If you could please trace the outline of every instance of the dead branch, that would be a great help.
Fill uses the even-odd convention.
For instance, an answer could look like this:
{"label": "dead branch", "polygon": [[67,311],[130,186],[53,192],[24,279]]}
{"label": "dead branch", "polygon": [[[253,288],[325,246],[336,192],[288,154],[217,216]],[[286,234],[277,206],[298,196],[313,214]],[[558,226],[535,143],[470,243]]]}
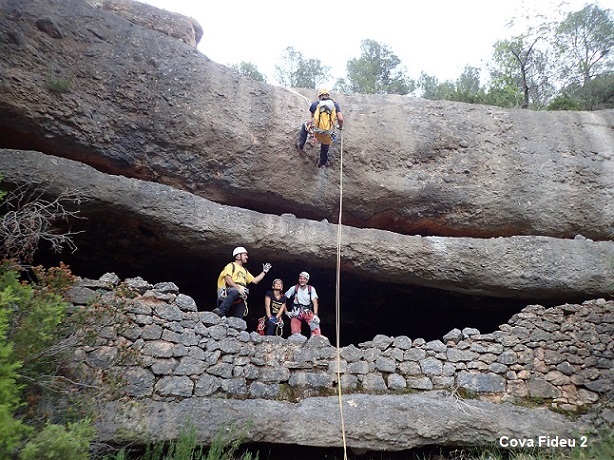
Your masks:
{"label": "dead branch", "polygon": [[11,258],[27,263],[32,261],[41,241],[47,241],[55,252],[62,252],[66,246],[73,252],[77,249],[72,238],[82,231],[60,230],[58,225],[63,222],[69,223],[74,219],[80,219],[78,206],[84,201],[84,195],[78,190],[66,190],[54,198],[47,199],[47,189],[35,189],[25,185],[20,185],[8,192],[3,203],[4,211],[0,217],[0,255],[5,258]]}

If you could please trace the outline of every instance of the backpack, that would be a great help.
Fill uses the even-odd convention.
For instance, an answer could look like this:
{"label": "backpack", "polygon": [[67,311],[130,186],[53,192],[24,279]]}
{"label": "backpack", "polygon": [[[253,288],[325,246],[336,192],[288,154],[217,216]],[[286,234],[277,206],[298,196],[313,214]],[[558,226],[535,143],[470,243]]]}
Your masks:
{"label": "backpack", "polygon": [[337,119],[336,108],[334,102],[330,99],[320,101],[316,107],[313,117],[313,128],[315,133],[330,135],[334,132]]}

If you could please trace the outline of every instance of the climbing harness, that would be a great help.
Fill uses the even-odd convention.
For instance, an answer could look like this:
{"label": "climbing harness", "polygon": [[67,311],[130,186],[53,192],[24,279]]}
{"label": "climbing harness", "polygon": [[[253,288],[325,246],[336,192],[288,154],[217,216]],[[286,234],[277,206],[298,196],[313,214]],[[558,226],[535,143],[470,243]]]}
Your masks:
{"label": "climbing harness", "polygon": [[284,324],[282,319],[280,318],[279,318],[277,323],[276,330],[276,335],[281,337],[283,334],[283,330]]}
{"label": "climbing harness", "polygon": [[306,145],[310,145],[315,146],[318,142],[318,140],[316,139],[312,121],[309,121],[304,123],[305,129],[306,130],[308,134],[307,136]]}

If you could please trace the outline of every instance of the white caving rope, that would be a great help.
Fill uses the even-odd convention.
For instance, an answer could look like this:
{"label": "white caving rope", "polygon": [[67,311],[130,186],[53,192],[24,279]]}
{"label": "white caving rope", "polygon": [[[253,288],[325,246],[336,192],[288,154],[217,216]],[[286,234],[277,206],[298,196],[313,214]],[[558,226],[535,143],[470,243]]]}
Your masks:
{"label": "white caving rope", "polygon": [[336,298],[335,302],[336,306],[336,342],[337,364],[337,381],[342,437],[344,452],[344,460],[347,460],[347,450],[344,418],[343,413],[342,387],[340,367],[341,360],[340,355],[340,277],[341,255],[341,241],[342,219],[343,189],[343,136],[340,131],[340,145],[339,190],[339,203],[338,226],[337,237],[336,260]]}
{"label": "white caving rope", "polygon": [[[337,366],[337,384],[339,404],[342,438],[344,453],[344,460],[347,460],[347,450],[345,428],[345,423],[343,413],[343,407],[342,390],[340,366],[341,361],[340,354],[340,277],[341,255],[341,241],[343,193],[343,136],[340,132],[340,150],[339,194],[339,203],[338,226],[337,237],[336,260],[336,294],[335,298],[336,310],[336,344]],[[312,103],[308,98],[297,92],[288,88],[289,91],[305,99],[308,104]]]}
{"label": "white caving rope", "polygon": [[312,105],[310,99],[294,90],[290,88],[286,88],[288,91],[296,95],[297,95],[305,100],[308,106]]}

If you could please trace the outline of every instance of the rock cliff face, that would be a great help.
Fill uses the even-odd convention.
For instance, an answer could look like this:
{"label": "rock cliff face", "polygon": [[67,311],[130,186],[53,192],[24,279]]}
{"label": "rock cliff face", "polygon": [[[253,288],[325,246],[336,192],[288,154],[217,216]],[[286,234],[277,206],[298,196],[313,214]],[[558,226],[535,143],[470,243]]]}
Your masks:
{"label": "rock cliff face", "polygon": [[[91,202],[81,210],[87,219],[76,224],[85,232],[77,237],[78,253],[60,257],[91,276],[102,270],[166,279],[170,276],[202,288],[202,279],[214,279],[234,245],[248,245],[253,261],[272,260],[278,275],[291,284],[301,269],[312,271],[329,307],[333,302],[336,226],[340,193],[339,171],[343,152],[343,275],[351,288],[344,296],[364,320],[378,328],[378,316],[364,311],[364,305],[384,306],[387,315],[398,316],[399,298],[434,299],[440,291],[503,299],[579,300],[611,294],[614,211],[614,111],[587,113],[540,113],[382,95],[336,95],[347,119],[342,142],[334,147],[333,167],[317,170],[311,158],[299,156],[293,148],[297,128],[306,115],[309,91],[295,91],[254,82],[206,58],[195,50],[201,28],[192,20],[131,1],[28,0],[0,2],[0,147],[6,148],[0,158],[6,181],[57,194],[70,185],[88,193]],[[355,289],[369,279],[371,295]],[[455,303],[477,305],[469,297]],[[414,288],[437,288],[417,294]]]}
{"label": "rock cliff face", "polygon": [[341,329],[347,344],[369,340],[377,334],[435,338],[452,329],[470,326],[491,331],[533,300],[548,306],[612,296],[614,288],[614,111],[542,113],[384,95],[335,95],[346,119],[342,141],[334,146],[331,168],[315,169],[315,147],[302,157],[293,147],[300,123],[305,120],[312,90],[292,90],[251,81],[208,59],[195,49],[202,30],[193,20],[128,0],[0,0],[0,170],[5,188],[21,186],[53,198],[68,189],[78,189],[84,199],[80,209],[83,220],[67,223],[81,234],[76,235],[77,252],[56,256],[43,248],[41,262],[67,261],[79,275],[95,277],[112,270],[124,278],[142,275],[153,282],[173,280],[204,310],[213,309],[214,280],[236,245],[250,249],[250,270],[257,273],[261,262],[271,261],[274,269],[261,285],[254,287],[248,326],[262,313],[261,298],[274,276],[294,285],[298,271],[307,269],[321,294],[323,330],[334,331],[336,244],[340,191],[343,195],[341,243]]}
{"label": "rock cliff face", "polygon": [[[300,158],[293,147],[298,127],[308,114],[306,95],[243,78],[195,51],[191,37],[197,37],[191,22],[130,1],[28,0],[3,2],[2,9],[0,137],[5,147],[30,149],[87,163],[104,172],[164,183],[214,201],[273,214],[289,212],[301,217],[334,220],[337,216],[339,152],[334,155],[334,167],[316,171],[312,159]],[[578,233],[595,240],[610,238],[614,217],[613,156],[612,137],[614,110],[590,113],[544,113],[424,100],[390,95],[335,95],[347,120],[343,138],[344,170],[344,208],[346,222],[355,226],[380,228],[408,234],[473,237],[535,235],[572,238]]]}
{"label": "rock cliff face", "polygon": [[[335,147],[334,167],[317,171],[311,158],[300,157],[292,147],[300,122],[305,119],[308,91],[292,91],[251,81],[201,55],[193,48],[201,33],[194,21],[131,1],[3,1],[0,25],[0,147],[39,151],[50,157],[64,157],[98,169],[97,188],[107,179],[112,190],[115,175],[165,185],[234,209],[209,245],[209,234],[181,231],[175,225],[166,229],[147,228],[153,250],[174,252],[177,259],[192,256],[196,246],[209,255],[217,270],[233,246],[243,244],[263,258],[295,266],[286,279],[302,269],[330,270],[333,265],[333,228],[325,224],[338,218],[341,144]],[[540,113],[382,95],[336,95],[347,119],[343,139],[343,221],[346,225],[344,264],[349,273],[400,285],[423,286],[495,297],[584,298],[610,293],[612,242],[570,241],[579,235],[595,240],[610,240],[614,229],[614,170],[612,134],[614,111],[587,113]],[[80,254],[113,253],[99,233],[111,230],[92,217],[85,236],[79,238],[83,251],[72,260],[79,267],[86,265]],[[126,222],[148,221],[146,206],[125,210],[102,198],[96,211]],[[125,266],[138,266],[143,251],[128,242],[121,252]],[[325,222],[283,227],[284,213]],[[87,176],[72,178],[79,169],[64,165],[56,175],[66,175],[82,188]],[[119,224],[125,231],[123,240],[142,238],[137,228]],[[202,219],[184,217],[178,225],[202,227]],[[174,211],[168,202],[154,212],[159,219]],[[365,250],[354,251],[362,234],[369,235]],[[26,174],[10,174],[13,182],[28,183]],[[5,154],[0,168],[11,169],[12,155]],[[356,229],[369,227],[395,233],[360,232]],[[261,225],[254,226],[252,216],[266,214]],[[457,237],[425,240],[411,235]]]}

